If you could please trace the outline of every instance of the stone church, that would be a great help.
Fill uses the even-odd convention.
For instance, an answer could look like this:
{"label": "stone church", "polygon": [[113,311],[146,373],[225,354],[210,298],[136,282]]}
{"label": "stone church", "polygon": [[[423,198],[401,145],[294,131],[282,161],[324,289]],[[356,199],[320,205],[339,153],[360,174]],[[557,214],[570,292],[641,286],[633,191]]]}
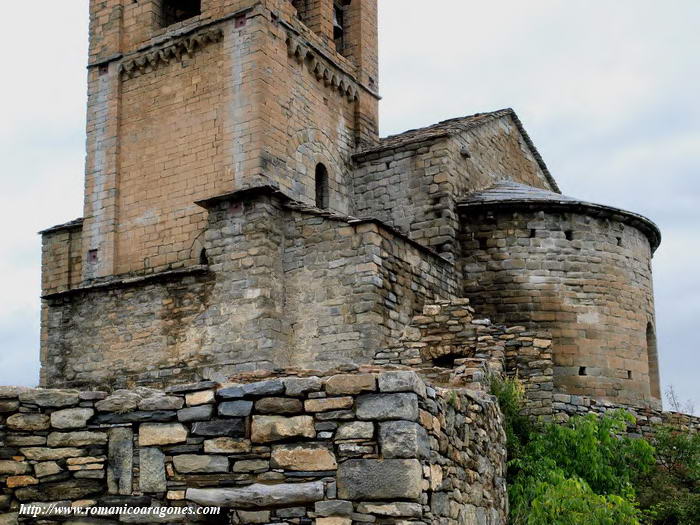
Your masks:
{"label": "stone church", "polygon": [[[651,408],[661,405],[650,258],[661,242],[659,230],[651,221],[635,213],[564,196],[514,111],[509,109],[457,118],[385,138],[378,137],[379,78],[377,0],[91,0],[84,217],[43,231],[42,386],[75,388],[165,386],[204,380],[222,381],[238,373],[299,367],[323,371],[393,363],[448,372],[476,360],[495,327],[503,327],[503,341],[529,341],[522,331],[552,342],[541,345],[554,386],[545,396],[582,396],[603,402]],[[454,335],[462,342],[433,348],[432,342]],[[431,332],[430,323],[443,326],[440,337]]]}

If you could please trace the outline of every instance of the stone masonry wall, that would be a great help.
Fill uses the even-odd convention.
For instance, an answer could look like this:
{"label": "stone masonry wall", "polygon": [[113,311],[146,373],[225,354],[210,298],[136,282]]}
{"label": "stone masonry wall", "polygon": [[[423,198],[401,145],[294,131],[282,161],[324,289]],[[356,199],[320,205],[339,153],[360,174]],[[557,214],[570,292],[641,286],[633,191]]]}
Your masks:
{"label": "stone masonry wall", "polygon": [[80,388],[97,386],[123,388],[135,385],[158,386],[203,379],[220,380],[236,372],[292,365],[331,369],[344,364],[371,364],[376,351],[389,345],[426,303],[453,296],[457,286],[452,265],[429,251],[414,244],[379,223],[359,221],[294,205],[269,188],[255,195],[247,193],[202,205],[209,209],[208,229],[199,244],[205,263],[189,269],[103,283],[46,297],[44,304],[42,355],[43,386]]}
{"label": "stone masonry wall", "polygon": [[[507,504],[505,489],[505,440],[500,413],[492,396],[465,390],[446,390],[428,386],[412,371],[367,370],[352,374],[271,377],[253,382],[219,384],[211,382],[169,388],[166,392],[144,388],[106,393],[0,387],[0,523],[37,522],[18,515],[20,505],[73,507],[118,506],[161,507],[168,518],[148,520],[104,515],[88,523],[270,523],[341,525],[356,523],[504,524]],[[176,517],[167,515],[167,507],[222,506],[219,518]],[[66,517],[46,516],[40,520],[45,525],[63,522]],[[87,523],[75,517],[69,523]]]}
{"label": "stone masonry wall", "polygon": [[456,239],[459,228],[455,203],[467,193],[484,189],[505,178],[541,188],[553,189],[508,111],[504,111],[499,117],[472,129],[462,131],[456,123],[453,129],[445,122],[445,131],[455,132],[448,137],[443,135],[433,139],[408,143],[355,155],[357,166],[354,176],[355,206],[353,213],[361,217],[376,217],[401,230],[415,240],[453,260],[459,254]]}
{"label": "stone masonry wall", "polygon": [[653,337],[655,318],[652,283],[650,242],[643,232],[613,218],[592,216],[577,212],[540,210],[535,206],[525,209],[473,210],[462,215],[463,232],[461,237],[464,292],[477,310],[497,323],[519,324],[552,332],[555,388],[557,392],[585,396],[618,404],[660,407],[660,399],[657,356]]}

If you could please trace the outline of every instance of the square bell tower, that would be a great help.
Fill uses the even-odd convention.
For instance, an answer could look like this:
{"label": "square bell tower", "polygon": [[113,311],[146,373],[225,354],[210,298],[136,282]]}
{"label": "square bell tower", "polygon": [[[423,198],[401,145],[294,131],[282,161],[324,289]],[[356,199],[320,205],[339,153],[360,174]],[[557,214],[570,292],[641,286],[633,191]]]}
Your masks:
{"label": "square bell tower", "polygon": [[85,203],[79,252],[59,264],[73,266],[69,283],[49,271],[45,272],[44,293],[118,276],[157,272],[198,263],[197,242],[205,224],[206,213],[195,201],[261,184],[274,185],[301,202],[317,203],[316,167],[321,163],[328,172],[326,204],[330,209],[348,213],[350,206],[350,158],[357,147],[377,141],[377,0],[91,0]]}

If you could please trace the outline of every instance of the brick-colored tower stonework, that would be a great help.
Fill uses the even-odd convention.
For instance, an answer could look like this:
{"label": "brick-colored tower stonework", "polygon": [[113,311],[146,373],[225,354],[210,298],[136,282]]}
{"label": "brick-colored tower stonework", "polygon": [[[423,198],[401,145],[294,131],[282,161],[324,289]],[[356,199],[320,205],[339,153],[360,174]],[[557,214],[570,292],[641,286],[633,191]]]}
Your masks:
{"label": "brick-colored tower stonework", "polygon": [[224,380],[236,373],[301,366],[324,370],[397,363],[429,371],[429,376],[458,382],[477,375],[468,365],[483,362],[512,374],[529,371],[532,401],[579,395],[634,406],[658,406],[659,384],[650,260],[661,239],[652,222],[632,213],[564,197],[515,113],[510,109],[455,119],[383,139],[378,138],[377,0],[92,0],[84,218],[43,231],[42,381],[43,385],[81,387],[160,386],[202,379]]}

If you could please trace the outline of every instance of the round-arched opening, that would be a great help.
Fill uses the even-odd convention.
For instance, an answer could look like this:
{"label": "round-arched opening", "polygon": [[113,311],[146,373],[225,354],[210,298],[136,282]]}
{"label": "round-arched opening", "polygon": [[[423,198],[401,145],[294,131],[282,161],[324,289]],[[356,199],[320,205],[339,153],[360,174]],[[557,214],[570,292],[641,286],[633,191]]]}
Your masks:
{"label": "round-arched opening", "polygon": [[315,176],[315,199],[316,207],[323,209],[327,209],[329,206],[329,180],[328,171],[324,164],[320,163],[316,165]]}
{"label": "round-arched opening", "polygon": [[209,265],[209,261],[206,249],[202,248],[199,255],[199,264],[202,265]]}
{"label": "round-arched opening", "polygon": [[646,340],[650,388],[651,395],[655,400],[661,400],[660,377],[658,363],[658,354],[656,334],[653,326],[651,322],[647,323]]}

